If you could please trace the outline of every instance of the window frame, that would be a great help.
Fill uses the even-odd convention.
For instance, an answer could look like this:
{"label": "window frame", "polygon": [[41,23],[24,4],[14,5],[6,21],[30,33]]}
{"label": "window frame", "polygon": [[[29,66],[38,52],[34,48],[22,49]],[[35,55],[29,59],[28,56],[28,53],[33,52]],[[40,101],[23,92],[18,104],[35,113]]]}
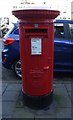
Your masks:
{"label": "window frame", "polygon": [[71,34],[70,25],[73,24],[73,23],[69,23],[68,26],[69,24],[69,29],[70,35],[70,39],[73,40],[73,34],[71,37]]}

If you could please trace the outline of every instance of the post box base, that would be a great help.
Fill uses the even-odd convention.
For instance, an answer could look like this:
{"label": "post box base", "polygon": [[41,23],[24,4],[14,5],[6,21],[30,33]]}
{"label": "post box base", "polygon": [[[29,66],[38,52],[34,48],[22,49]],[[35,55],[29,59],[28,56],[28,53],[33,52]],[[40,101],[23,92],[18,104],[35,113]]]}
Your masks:
{"label": "post box base", "polygon": [[26,94],[23,92],[22,91],[23,100],[23,104],[33,109],[41,109],[45,108],[51,104],[53,100],[53,92],[51,92],[51,93],[40,96],[30,96]]}

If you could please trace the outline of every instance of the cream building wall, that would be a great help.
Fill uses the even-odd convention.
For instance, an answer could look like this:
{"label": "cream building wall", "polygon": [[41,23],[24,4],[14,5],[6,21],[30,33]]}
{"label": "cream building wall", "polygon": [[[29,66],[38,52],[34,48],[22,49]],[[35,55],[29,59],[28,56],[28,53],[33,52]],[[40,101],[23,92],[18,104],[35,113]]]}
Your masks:
{"label": "cream building wall", "polygon": [[35,6],[33,7],[38,6],[45,7],[49,9],[56,9],[60,11],[60,16],[57,17],[60,19],[73,19],[73,6],[72,8],[73,4],[73,0],[20,0],[20,4],[17,6],[13,6],[13,8],[18,8],[16,9],[21,8],[19,9],[24,8],[25,8],[26,5],[26,7]]}
{"label": "cream building wall", "polygon": [[73,0],[71,3],[71,18],[73,21]]}

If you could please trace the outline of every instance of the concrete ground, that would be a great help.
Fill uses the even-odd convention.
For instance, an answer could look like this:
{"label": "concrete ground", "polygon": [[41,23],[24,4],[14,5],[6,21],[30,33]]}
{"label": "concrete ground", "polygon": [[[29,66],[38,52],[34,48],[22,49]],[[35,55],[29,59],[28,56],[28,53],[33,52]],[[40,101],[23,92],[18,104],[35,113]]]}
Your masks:
{"label": "concrete ground", "polygon": [[72,108],[73,102],[73,94],[72,96],[73,90],[73,76],[72,78],[70,77],[60,77],[58,78],[54,77],[53,88],[54,88],[54,92],[53,103],[48,107],[44,109],[40,110],[35,110],[31,109],[26,106],[23,105],[21,93],[22,83],[22,81],[15,76],[13,72],[13,71],[8,70],[4,68],[2,68],[1,61],[2,42],[0,38],[0,119],[2,114],[2,118],[31,118],[33,120],[37,120],[35,119],[39,120],[40,118],[44,118],[44,119],[45,120],[45,118],[53,118],[59,119],[60,118],[64,118],[64,120],[67,118],[68,120],[73,118],[72,113],[73,115],[73,106]]}
{"label": "concrete ground", "polygon": [[35,119],[39,120],[39,118],[72,118],[72,112],[73,96],[72,97],[73,88],[72,90],[73,82],[69,81],[54,81],[53,85],[54,89],[54,93],[53,102],[50,106],[44,109],[40,110],[35,110],[31,109],[26,106],[24,106],[22,101],[21,90],[22,82],[20,81],[3,81],[2,88],[2,117],[5,118],[32,118],[32,120]]}

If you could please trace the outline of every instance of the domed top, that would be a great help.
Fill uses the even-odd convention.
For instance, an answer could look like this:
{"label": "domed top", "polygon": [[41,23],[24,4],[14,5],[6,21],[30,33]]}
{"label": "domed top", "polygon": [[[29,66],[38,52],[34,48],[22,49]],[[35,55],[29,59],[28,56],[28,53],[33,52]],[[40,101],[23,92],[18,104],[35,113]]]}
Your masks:
{"label": "domed top", "polygon": [[60,13],[60,12],[56,10],[52,10],[40,9],[25,9],[23,10],[16,10],[12,11],[12,14],[19,19],[27,20],[27,19],[31,20],[29,19],[55,19]]}

